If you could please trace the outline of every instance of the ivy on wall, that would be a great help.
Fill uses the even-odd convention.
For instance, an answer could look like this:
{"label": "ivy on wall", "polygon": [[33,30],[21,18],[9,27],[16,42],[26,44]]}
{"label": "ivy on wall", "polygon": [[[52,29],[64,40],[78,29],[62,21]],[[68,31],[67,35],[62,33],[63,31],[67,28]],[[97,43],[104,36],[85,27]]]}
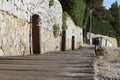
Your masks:
{"label": "ivy on wall", "polygon": [[53,33],[55,38],[59,36],[60,30],[59,24],[54,24],[53,27]]}
{"label": "ivy on wall", "polygon": [[54,4],[54,0],[50,0],[49,3],[49,7],[53,6]]}
{"label": "ivy on wall", "polygon": [[68,27],[66,23],[67,17],[68,15],[65,11],[62,16],[62,22],[63,20],[62,29],[64,32]]}

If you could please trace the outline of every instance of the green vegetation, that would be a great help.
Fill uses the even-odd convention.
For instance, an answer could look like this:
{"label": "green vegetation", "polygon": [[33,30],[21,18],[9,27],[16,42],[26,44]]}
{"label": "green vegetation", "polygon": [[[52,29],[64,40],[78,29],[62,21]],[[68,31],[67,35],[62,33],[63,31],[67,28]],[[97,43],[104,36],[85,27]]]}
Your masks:
{"label": "green vegetation", "polygon": [[54,0],[50,0],[49,3],[49,7],[53,6],[54,4]]}
{"label": "green vegetation", "polygon": [[56,49],[58,49],[58,46],[56,46]]}
{"label": "green vegetation", "polygon": [[[93,9],[92,14],[93,12],[92,17],[93,17],[92,20],[92,33],[99,34],[101,34],[112,37],[117,38],[119,47],[120,45],[120,6],[117,1],[113,3],[110,9],[106,9],[103,5],[103,0],[60,0],[61,3],[63,8],[63,11],[67,12],[71,17],[77,26],[80,26],[82,29],[83,27],[84,33],[86,32],[89,32],[90,25],[89,20],[90,20],[89,18],[90,14],[89,14],[91,9]],[[63,18],[63,30],[66,30],[67,26],[66,27],[65,20],[67,19]],[[64,18],[64,15],[63,16]]]}
{"label": "green vegetation", "polygon": [[84,18],[84,16],[87,16],[85,15],[86,9],[86,4],[84,0],[60,0],[61,3],[64,11],[66,11],[69,15],[70,13],[70,15],[74,21],[77,26],[84,27],[82,25],[84,24],[85,26],[85,21],[88,22],[86,21],[87,17],[86,18],[85,20]]}
{"label": "green vegetation", "polygon": [[87,7],[88,5],[90,9],[100,9],[102,7],[103,1],[104,0],[85,0],[87,5]]}
{"label": "green vegetation", "polygon": [[111,15],[112,15],[114,19],[111,21],[111,25],[113,26],[114,30],[116,30],[116,37],[118,41],[118,46],[120,46],[120,5],[119,7],[117,0],[116,2],[112,4],[111,9],[110,7]]}
{"label": "green vegetation", "polygon": [[53,27],[53,33],[55,38],[59,36],[60,30],[59,25],[58,24],[54,24]]}
{"label": "green vegetation", "polygon": [[67,18],[68,14],[65,12],[64,11],[62,18],[63,23],[62,26],[62,30],[65,31],[68,27],[66,23]]}
{"label": "green vegetation", "polygon": [[[109,10],[105,9],[105,7],[101,4],[103,4],[103,0],[86,0],[86,2],[90,9],[94,9],[93,14],[92,16],[94,17],[92,21],[93,22],[92,25],[93,23],[92,28],[92,33],[101,34],[109,36],[116,38],[117,38],[118,44],[120,47],[120,6],[119,6],[117,1],[113,3],[110,9]],[[89,22],[87,28],[89,31]]]}
{"label": "green vegetation", "polygon": [[96,34],[100,34],[105,35],[112,37],[115,37],[116,33],[112,26],[108,21],[101,19],[97,19],[94,17],[93,16],[93,21],[92,32]]}
{"label": "green vegetation", "polygon": [[98,48],[95,52],[96,56],[103,56],[105,51],[105,49],[103,48]]}
{"label": "green vegetation", "polygon": [[83,23],[82,25],[84,30],[85,30],[89,19],[89,14],[90,16],[89,11],[90,11],[89,7],[86,7],[84,16]]}
{"label": "green vegetation", "polygon": [[70,10],[71,17],[72,17],[76,25],[81,26],[81,28],[83,23],[85,11],[86,7],[85,2],[82,0],[74,0],[74,4],[72,8]]}

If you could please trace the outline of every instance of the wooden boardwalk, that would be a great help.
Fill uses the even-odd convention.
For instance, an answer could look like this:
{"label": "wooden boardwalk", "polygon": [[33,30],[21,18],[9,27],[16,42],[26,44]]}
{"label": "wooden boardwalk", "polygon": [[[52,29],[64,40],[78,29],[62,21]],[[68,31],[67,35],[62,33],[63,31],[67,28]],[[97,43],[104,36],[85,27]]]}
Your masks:
{"label": "wooden boardwalk", "polygon": [[89,48],[81,48],[83,49],[73,51],[57,52],[48,53],[41,55],[22,56],[20,57],[0,57],[0,80],[94,80],[94,72],[93,61],[94,59],[93,50]]}

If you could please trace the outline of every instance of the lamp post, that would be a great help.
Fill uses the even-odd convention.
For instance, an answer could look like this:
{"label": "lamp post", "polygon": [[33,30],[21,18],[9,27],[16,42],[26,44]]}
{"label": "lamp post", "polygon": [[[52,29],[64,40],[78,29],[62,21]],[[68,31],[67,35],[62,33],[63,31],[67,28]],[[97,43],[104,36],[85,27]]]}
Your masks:
{"label": "lamp post", "polygon": [[92,13],[94,9],[91,9],[90,12],[90,25],[89,38],[89,42],[91,46],[92,43],[91,37],[92,25]]}

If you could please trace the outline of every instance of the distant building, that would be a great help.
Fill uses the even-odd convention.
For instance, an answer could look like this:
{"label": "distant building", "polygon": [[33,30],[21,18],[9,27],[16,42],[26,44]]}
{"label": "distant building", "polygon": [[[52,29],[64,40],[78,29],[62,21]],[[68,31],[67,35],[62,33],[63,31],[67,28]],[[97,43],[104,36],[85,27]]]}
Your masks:
{"label": "distant building", "polygon": [[[94,40],[97,38],[99,41],[99,45],[103,47],[118,47],[117,44],[117,40],[114,38],[102,35],[98,34],[95,34],[91,33],[91,37],[90,40],[92,45],[94,45]],[[89,39],[89,32],[87,35],[87,39]]]}

